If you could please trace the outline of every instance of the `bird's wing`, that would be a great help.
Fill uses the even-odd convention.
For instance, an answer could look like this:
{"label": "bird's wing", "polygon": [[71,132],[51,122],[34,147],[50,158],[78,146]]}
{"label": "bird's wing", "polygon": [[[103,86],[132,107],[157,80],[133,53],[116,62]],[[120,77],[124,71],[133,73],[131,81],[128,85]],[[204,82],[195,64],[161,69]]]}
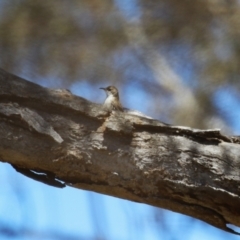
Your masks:
{"label": "bird's wing", "polygon": [[121,104],[119,102],[118,104],[114,103],[112,105],[114,110],[123,111],[123,108]]}

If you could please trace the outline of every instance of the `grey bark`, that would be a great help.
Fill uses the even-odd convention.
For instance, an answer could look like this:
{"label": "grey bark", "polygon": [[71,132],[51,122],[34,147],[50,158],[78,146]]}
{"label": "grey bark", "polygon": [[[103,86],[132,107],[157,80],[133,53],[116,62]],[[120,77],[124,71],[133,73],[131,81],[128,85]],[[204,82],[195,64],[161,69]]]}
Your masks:
{"label": "grey bark", "polygon": [[231,233],[237,233],[226,226],[229,223],[240,227],[240,146],[238,137],[230,137],[222,135],[219,130],[201,130],[168,125],[158,121],[119,112],[106,113],[100,105],[75,96],[66,90],[53,90],[45,88],[8,73],[0,69],[0,160],[9,163],[18,171],[32,178],[57,187],[71,186],[159,207],[185,214],[204,221],[216,227]]}

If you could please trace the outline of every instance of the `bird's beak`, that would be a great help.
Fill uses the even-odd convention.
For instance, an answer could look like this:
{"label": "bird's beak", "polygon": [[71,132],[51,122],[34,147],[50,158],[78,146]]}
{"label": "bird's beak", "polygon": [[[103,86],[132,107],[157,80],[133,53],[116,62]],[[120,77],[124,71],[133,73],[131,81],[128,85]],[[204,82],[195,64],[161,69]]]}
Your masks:
{"label": "bird's beak", "polygon": [[107,89],[100,87],[102,88],[98,88],[104,90],[105,91]]}

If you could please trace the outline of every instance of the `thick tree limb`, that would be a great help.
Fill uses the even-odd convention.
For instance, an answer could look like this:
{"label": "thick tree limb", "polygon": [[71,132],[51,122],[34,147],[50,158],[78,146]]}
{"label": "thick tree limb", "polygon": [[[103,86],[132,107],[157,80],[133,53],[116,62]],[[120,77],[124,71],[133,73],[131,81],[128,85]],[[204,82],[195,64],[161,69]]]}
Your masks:
{"label": "thick tree limb", "polygon": [[16,170],[32,178],[54,186],[61,187],[67,185],[168,209],[200,219],[216,227],[229,232],[236,233],[225,225],[230,223],[240,227],[240,172],[240,146],[238,137],[230,137],[222,135],[219,130],[198,130],[185,127],[171,126],[154,120],[123,113],[115,112],[108,114],[102,110],[102,106],[73,95],[68,90],[53,90],[47,89],[0,70],[0,159],[13,165]]}

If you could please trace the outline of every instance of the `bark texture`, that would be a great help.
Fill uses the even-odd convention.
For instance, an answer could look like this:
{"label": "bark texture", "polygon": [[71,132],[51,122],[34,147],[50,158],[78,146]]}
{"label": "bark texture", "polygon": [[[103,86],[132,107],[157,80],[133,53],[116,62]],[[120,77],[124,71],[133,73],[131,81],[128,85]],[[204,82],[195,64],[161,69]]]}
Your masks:
{"label": "bark texture", "polygon": [[168,125],[158,121],[119,112],[106,113],[101,106],[71,94],[68,90],[51,90],[27,81],[1,70],[0,71],[0,161],[11,163],[16,170],[29,177],[57,187],[62,187],[66,185],[164,208],[200,219],[216,227],[229,232],[236,233],[226,226],[230,223],[240,227],[240,146],[238,137],[230,137],[222,135],[219,130],[201,130]]}

